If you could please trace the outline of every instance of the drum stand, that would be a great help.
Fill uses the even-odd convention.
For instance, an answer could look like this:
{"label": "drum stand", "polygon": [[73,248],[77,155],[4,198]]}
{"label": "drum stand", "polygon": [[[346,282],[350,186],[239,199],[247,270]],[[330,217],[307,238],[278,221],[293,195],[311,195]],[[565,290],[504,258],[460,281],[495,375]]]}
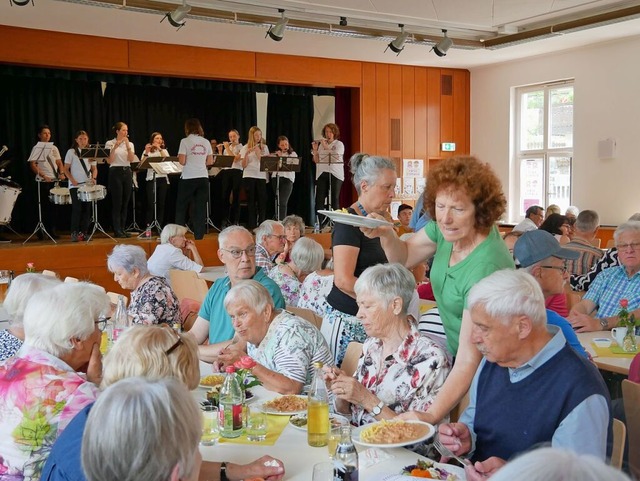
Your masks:
{"label": "drum stand", "polygon": [[34,231],[23,243],[23,245],[27,243],[34,235],[40,231],[47,235],[56,245],[57,243],[53,237],[49,234],[44,225],[42,220],[41,197],[40,181],[37,181],[38,201],[38,214],[39,220]]}
{"label": "drum stand", "polygon": [[[158,232],[158,235],[161,235],[162,228],[157,219],[157,187],[156,174],[154,170],[153,175],[153,206],[154,216],[153,221],[149,224],[145,230],[138,235],[138,238],[146,238],[146,231],[152,232],[153,228],[156,228]],[[134,208],[134,224],[135,222],[135,206]],[[135,204],[135,198],[134,200],[134,206]]]}
{"label": "drum stand", "polygon": [[125,230],[125,232],[145,232],[138,225],[136,221],[136,189],[134,186],[132,189],[132,203],[133,207],[132,212],[132,222]]}
{"label": "drum stand", "polygon": [[88,243],[92,238],[97,230],[103,233],[109,238],[115,242],[118,241],[108,234],[101,225],[98,220],[98,216],[97,201],[92,199],[92,215],[93,227],[91,232],[86,241]]}

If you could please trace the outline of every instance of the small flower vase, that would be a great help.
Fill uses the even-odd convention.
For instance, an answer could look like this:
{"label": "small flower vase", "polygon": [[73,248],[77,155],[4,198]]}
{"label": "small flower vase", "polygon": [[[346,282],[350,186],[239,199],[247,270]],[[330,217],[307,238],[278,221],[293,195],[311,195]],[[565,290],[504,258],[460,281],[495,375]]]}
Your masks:
{"label": "small flower vase", "polygon": [[635,334],[635,326],[628,326],[627,331],[623,339],[622,349],[626,352],[637,352],[637,346]]}

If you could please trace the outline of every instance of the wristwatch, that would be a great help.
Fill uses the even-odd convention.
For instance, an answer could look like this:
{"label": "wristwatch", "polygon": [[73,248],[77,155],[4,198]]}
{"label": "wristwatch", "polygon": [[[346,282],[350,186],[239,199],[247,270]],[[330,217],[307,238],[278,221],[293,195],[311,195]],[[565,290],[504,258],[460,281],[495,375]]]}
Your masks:
{"label": "wristwatch", "polygon": [[609,328],[609,326],[608,319],[605,317],[599,319],[600,325],[603,331],[604,330],[608,330]]}
{"label": "wristwatch", "polygon": [[371,412],[374,416],[379,416],[377,415],[381,414],[382,410],[385,405],[383,401],[379,401],[381,402],[374,406]]}
{"label": "wristwatch", "polygon": [[226,462],[222,462],[220,468],[220,481],[229,481],[229,480],[226,474]]}

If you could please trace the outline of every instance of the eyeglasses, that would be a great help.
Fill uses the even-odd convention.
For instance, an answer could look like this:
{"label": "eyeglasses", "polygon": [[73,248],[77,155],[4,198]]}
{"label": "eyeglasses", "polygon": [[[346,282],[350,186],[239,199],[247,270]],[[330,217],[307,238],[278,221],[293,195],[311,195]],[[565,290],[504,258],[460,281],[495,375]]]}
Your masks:
{"label": "eyeglasses", "polygon": [[618,244],[616,246],[618,250],[623,251],[629,249],[631,249],[631,251],[636,251],[640,249],[640,242],[632,242],[634,243]]}
{"label": "eyeglasses", "polygon": [[172,352],[173,352],[182,344],[183,344],[182,338],[178,332],[177,332],[171,327],[167,324],[161,324],[161,328],[162,327],[177,337],[177,339],[175,343],[165,351],[165,355],[169,356]]}
{"label": "eyeglasses", "polygon": [[286,240],[286,235],[276,235],[270,234],[266,236],[269,237],[275,237],[282,241],[285,240]]}
{"label": "eyeglasses", "polygon": [[567,272],[568,270],[568,263],[566,262],[564,262],[563,266],[550,266],[542,265],[540,266],[541,268],[558,270],[562,272],[563,274]]}
{"label": "eyeglasses", "polygon": [[112,318],[110,317],[102,317],[98,320],[93,322],[96,326],[97,325],[100,331],[103,332],[105,331],[107,322]]}
{"label": "eyeglasses", "polygon": [[223,248],[219,248],[222,250],[229,253],[234,259],[239,259],[242,257],[243,253],[250,257],[255,255],[256,250],[256,246],[252,245],[243,250],[241,249],[231,249],[231,250]]}

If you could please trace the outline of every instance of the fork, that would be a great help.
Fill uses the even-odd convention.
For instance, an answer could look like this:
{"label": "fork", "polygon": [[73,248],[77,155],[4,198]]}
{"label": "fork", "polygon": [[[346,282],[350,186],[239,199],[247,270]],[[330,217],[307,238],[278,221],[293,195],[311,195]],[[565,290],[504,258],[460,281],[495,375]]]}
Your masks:
{"label": "fork", "polygon": [[464,466],[471,466],[471,462],[467,459],[465,459],[455,454],[449,449],[440,441],[439,437],[435,437],[434,446],[439,453],[443,456],[455,459]]}

